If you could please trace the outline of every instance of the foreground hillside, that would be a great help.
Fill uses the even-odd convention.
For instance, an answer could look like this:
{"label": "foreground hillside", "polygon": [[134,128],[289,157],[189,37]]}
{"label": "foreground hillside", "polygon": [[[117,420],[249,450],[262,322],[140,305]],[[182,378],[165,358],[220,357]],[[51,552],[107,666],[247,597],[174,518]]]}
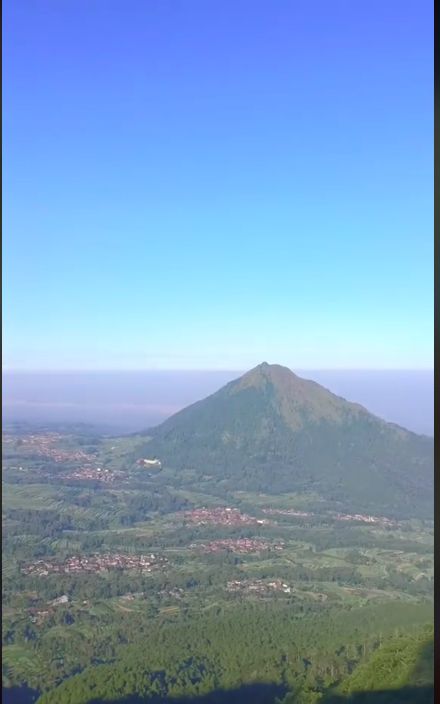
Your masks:
{"label": "foreground hillside", "polygon": [[325,504],[337,503],[352,510],[412,516],[432,517],[433,441],[381,420],[359,405],[347,402],[314,382],[301,379],[284,367],[264,363],[221,389],[211,396],[179,412],[151,431],[143,449],[145,455],[159,457],[165,466],[179,472],[191,469],[200,481],[209,478],[210,486],[277,493],[284,492],[315,492]]}
{"label": "foreground hillside", "polygon": [[[412,684],[411,672],[418,664],[420,650],[432,636],[432,629],[416,626],[431,617],[428,607],[407,608],[406,617],[398,604],[387,606],[373,606],[348,612],[330,610],[300,618],[282,605],[259,607],[244,607],[193,618],[185,623],[153,628],[150,633],[132,634],[139,646],[123,648],[117,662],[107,665],[97,665],[70,679],[53,691],[41,697],[38,704],[90,704],[94,702],[177,702],[195,702],[234,704],[274,704],[276,697],[291,688],[292,694],[285,697],[285,704],[315,703],[326,697],[326,691],[342,681],[341,694]],[[432,684],[432,659],[417,685]],[[400,638],[391,636],[402,616],[407,624]],[[378,677],[375,683],[372,674],[374,668],[378,669]],[[354,674],[344,680],[354,667]]]}
{"label": "foreground hillside", "polygon": [[[429,626],[412,635],[405,634],[390,638],[349,676],[342,683],[337,689],[338,694],[334,694],[324,697],[323,704],[342,704],[347,701],[356,704],[432,704],[434,700],[433,681],[433,651],[434,647],[433,628]],[[295,698],[291,697],[291,704],[295,703]],[[283,704],[290,704],[288,698]]]}

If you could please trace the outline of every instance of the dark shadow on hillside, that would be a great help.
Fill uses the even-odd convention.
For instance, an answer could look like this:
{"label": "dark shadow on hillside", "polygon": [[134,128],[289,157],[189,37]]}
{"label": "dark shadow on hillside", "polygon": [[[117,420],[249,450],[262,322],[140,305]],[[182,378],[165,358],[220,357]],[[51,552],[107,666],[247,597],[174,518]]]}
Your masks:
{"label": "dark shadow on hillside", "polygon": [[434,640],[432,639],[423,646],[420,650],[418,659],[411,674],[410,682],[416,686],[425,685],[428,683],[433,682],[434,678]]}
{"label": "dark shadow on hillside", "polygon": [[[218,690],[203,696],[177,698],[163,697],[145,698],[135,697],[126,697],[119,699],[95,699],[88,704],[274,704],[284,697],[285,691],[282,687],[278,687],[271,685],[255,684],[253,685],[245,685],[239,688],[231,690]],[[320,700],[320,704],[434,704],[434,690],[432,685],[417,687],[405,687],[398,689],[367,692],[361,692],[347,696],[336,695],[325,697]],[[295,704],[296,699],[293,694],[288,700],[290,704]],[[301,698],[301,704],[305,704],[305,700]]]}
{"label": "dark shadow on hillside", "polygon": [[240,686],[242,687],[229,690],[216,690],[208,694],[200,696],[178,697],[177,698],[156,696],[143,698],[135,696],[128,696],[117,700],[99,699],[91,700],[88,704],[124,704],[274,704],[278,698],[283,698],[287,691],[285,687],[280,685],[259,683]]}
{"label": "dark shadow on hillside", "polygon": [[434,644],[433,639],[421,647],[416,663],[409,677],[410,685],[397,689],[385,689],[374,691],[355,692],[350,695],[326,695],[319,704],[434,704],[434,689],[433,685],[434,675]]}
{"label": "dark shadow on hillside", "polygon": [[[346,696],[336,695],[331,695],[321,700],[322,704],[434,704],[434,689],[432,685],[428,685],[417,687],[405,687],[397,689],[383,690],[368,692],[360,692]],[[293,698],[292,704],[295,703]]]}
{"label": "dark shadow on hillside", "polygon": [[38,691],[25,686],[17,687],[2,687],[2,704],[34,704],[38,698],[39,694]]}
{"label": "dark shadow on hillside", "polygon": [[[229,690],[217,690],[202,696],[170,698],[157,696],[144,698],[135,695],[114,699],[97,699],[89,700],[89,704],[275,704],[286,695],[286,689],[281,686],[266,684],[252,684]],[[350,695],[330,695],[319,700],[319,704],[434,704],[434,689],[432,685],[427,685],[366,692],[360,692]],[[16,687],[2,689],[2,704],[34,704],[38,695],[35,691],[25,688]],[[296,700],[295,694],[291,694],[288,699],[288,704],[295,704]],[[301,704],[307,704],[307,700],[300,698]]]}
{"label": "dark shadow on hillside", "polygon": [[[129,695],[118,698],[98,698],[88,700],[88,704],[311,704],[314,698],[308,699],[303,695],[296,697],[294,692],[287,692],[287,688],[283,685],[272,683],[252,683],[231,690],[219,689],[200,696],[173,697],[167,696],[153,696],[141,697],[137,695]],[[409,679],[412,684],[401,688],[357,692],[349,695],[333,694],[329,693],[318,700],[317,704],[434,704],[433,676],[434,672],[434,654],[433,639],[422,647]],[[2,688],[2,704],[34,704],[38,696],[38,691],[23,687]]]}

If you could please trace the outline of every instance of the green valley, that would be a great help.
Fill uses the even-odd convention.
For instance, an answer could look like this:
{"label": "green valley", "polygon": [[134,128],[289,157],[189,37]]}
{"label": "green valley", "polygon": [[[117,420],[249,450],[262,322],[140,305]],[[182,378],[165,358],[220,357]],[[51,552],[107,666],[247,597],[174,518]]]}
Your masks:
{"label": "green valley", "polygon": [[265,703],[366,702],[376,704],[410,701],[421,704],[432,701],[433,525],[430,509],[432,441],[379,421],[362,409],[284,371],[263,365],[208,399],[187,409],[147,433],[121,437],[99,436],[85,429],[8,427],[3,434],[3,683],[5,700],[57,704],[198,702],[202,704],[241,702]]}

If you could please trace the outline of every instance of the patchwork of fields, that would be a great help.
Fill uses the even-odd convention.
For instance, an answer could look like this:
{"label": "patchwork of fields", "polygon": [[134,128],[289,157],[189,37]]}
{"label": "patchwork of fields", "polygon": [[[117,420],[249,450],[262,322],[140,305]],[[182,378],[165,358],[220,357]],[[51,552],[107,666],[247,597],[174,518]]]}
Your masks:
{"label": "patchwork of fields", "polygon": [[[280,667],[285,655],[274,646],[270,682],[303,683],[315,673],[315,697],[323,696],[375,650],[383,638],[431,623],[433,572],[433,524],[427,520],[385,520],[338,519],[338,507],[320,509],[320,497],[314,493],[273,495],[230,490],[211,481],[208,467],[206,482],[195,481],[189,469],[177,476],[169,467],[150,472],[137,464],[138,450],[145,438],[97,438],[58,434],[28,437],[18,430],[5,437],[3,467],[3,679],[5,687],[22,686],[49,692],[74,677],[110,662],[125,662],[129,649],[139,640],[149,674],[159,665],[143,637],[153,631],[166,641],[171,627],[176,629],[206,622],[208,631],[228,622],[227,614],[242,623],[243,634],[250,626],[246,619],[247,608],[273,621],[274,637],[283,642],[285,613],[298,624],[322,619],[357,618],[356,613],[383,614],[374,633],[363,621],[357,628],[358,642],[350,655],[335,655],[348,637],[340,626],[330,650],[335,661],[321,677],[312,646],[303,641],[311,666]],[[92,479],[72,478],[84,466],[85,458],[95,472]],[[111,483],[101,481],[97,470],[115,474]],[[243,676],[251,677],[254,668],[243,665]],[[42,701],[64,701],[47,695]],[[161,693],[173,691],[170,681]],[[188,683],[179,692],[192,691]]]}

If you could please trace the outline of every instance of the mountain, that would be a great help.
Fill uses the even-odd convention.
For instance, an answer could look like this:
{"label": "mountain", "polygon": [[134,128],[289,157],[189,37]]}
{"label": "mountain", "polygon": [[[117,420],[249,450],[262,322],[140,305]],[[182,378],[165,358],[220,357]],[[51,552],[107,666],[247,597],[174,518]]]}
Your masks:
{"label": "mountain", "polygon": [[368,511],[373,514],[382,513],[432,517],[433,461],[433,442],[431,438],[420,436],[377,418],[360,405],[348,402],[314,382],[300,378],[285,367],[263,363],[225,386],[212,395],[182,410],[148,432],[150,438],[143,449],[148,455],[159,457],[164,466],[177,471],[191,469],[200,477],[208,475],[221,486],[232,489],[278,493],[283,492],[314,492],[327,502],[337,502],[352,509]]}

